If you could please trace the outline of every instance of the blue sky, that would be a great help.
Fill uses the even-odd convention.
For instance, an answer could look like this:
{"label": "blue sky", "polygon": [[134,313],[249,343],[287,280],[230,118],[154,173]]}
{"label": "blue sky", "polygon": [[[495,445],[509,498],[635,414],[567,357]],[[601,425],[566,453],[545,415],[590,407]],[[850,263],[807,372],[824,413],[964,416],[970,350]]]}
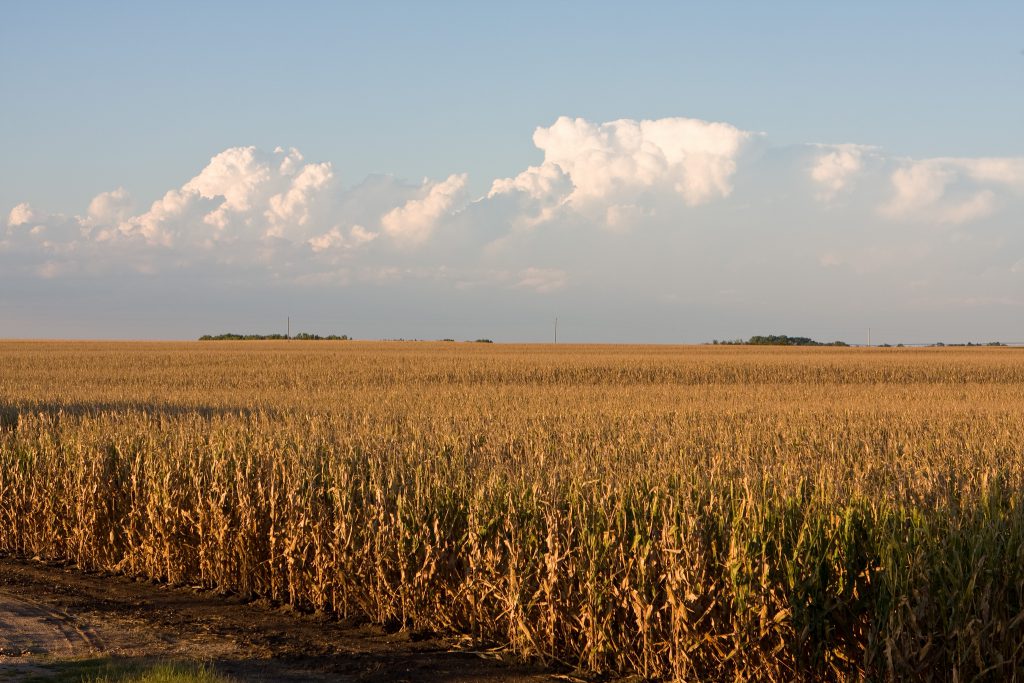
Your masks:
{"label": "blue sky", "polygon": [[[311,325],[364,336],[488,336],[527,340],[542,336],[524,327],[567,307],[564,338],[585,341],[690,341],[774,331],[850,337],[873,320],[902,338],[1024,336],[1024,270],[1017,165],[1024,153],[1024,4],[1014,3],[650,3],[637,7],[592,3],[368,3],[5,3],[0,6],[0,132],[0,218],[12,210],[0,252],[0,311],[16,329],[0,329],[0,336],[186,337],[220,328],[265,327],[280,315],[263,307],[303,308]],[[277,168],[290,148],[300,149],[304,164],[331,163],[330,180],[316,187],[333,198],[297,231],[243,220],[251,231],[212,246],[195,234],[222,197],[213,186],[167,230],[164,243],[143,248],[137,221],[170,189],[182,189],[222,152],[252,146],[257,152],[245,163]],[[608,122],[687,119],[725,124],[750,136],[723,157],[732,169],[714,193],[665,199],[659,192],[698,172],[686,164],[624,191],[625,176],[614,178],[614,199],[593,185],[562,137],[543,150],[533,136],[537,128],[554,130],[559,117],[584,120],[605,140]],[[555,201],[555,212],[530,227],[509,201],[492,193],[495,181],[516,177],[548,159],[570,185]],[[402,245],[396,216],[387,230],[384,216],[413,200],[420,211],[436,186],[427,237]],[[182,287],[195,288],[196,303],[155,322],[140,323],[153,299],[181,297]],[[700,272],[708,263],[733,274],[734,301],[677,271]],[[307,263],[297,253],[266,255],[255,242],[287,238],[321,260]],[[121,187],[124,209],[88,219],[90,201]],[[865,302],[820,303],[806,293],[806,284],[837,297],[866,285]],[[819,162],[847,167],[850,176],[817,175],[817,191],[802,184]],[[274,195],[269,187],[237,204],[233,220]],[[240,240],[260,253],[242,267],[233,252]],[[739,265],[778,249],[777,263],[760,269]],[[813,153],[812,143],[865,146]],[[136,245],[105,247],[104,231]],[[365,250],[351,240],[356,225],[366,231]],[[598,264],[611,272],[600,282],[588,276]],[[63,246],[41,236],[65,230]],[[380,173],[391,184],[365,188]],[[895,236],[892,224],[915,224]]]}

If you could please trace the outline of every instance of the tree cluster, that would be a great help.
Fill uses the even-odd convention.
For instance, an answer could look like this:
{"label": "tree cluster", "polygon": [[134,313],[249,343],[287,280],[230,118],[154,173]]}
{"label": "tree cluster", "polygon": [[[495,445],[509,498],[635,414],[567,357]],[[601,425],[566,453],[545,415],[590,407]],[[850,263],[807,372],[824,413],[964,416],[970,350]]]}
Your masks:
{"label": "tree cluster", "polygon": [[282,334],[244,334],[228,333],[213,335],[204,335],[199,338],[200,341],[211,341],[240,340],[244,341],[263,340],[284,340],[291,339],[303,341],[335,341],[350,340],[350,337],[346,335],[328,335],[324,336],[302,332],[290,337]]}

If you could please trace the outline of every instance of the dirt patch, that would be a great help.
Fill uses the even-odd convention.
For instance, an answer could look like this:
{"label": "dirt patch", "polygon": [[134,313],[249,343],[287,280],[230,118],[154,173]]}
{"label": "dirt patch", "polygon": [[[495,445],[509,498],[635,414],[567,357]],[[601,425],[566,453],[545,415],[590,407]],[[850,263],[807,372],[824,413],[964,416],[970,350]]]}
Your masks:
{"label": "dirt patch", "polygon": [[474,652],[467,642],[425,634],[387,633],[370,626],[360,626],[217,595],[202,590],[169,587],[118,576],[102,576],[36,562],[0,557],[0,680],[16,680],[58,673],[63,663],[97,657],[123,661],[196,661],[208,663],[216,670],[245,681],[453,681],[491,683],[537,683],[568,678],[508,661],[498,652]]}
{"label": "dirt patch", "polygon": [[100,646],[94,634],[70,616],[33,601],[12,594],[6,590],[0,588],[0,663],[10,659],[32,655],[47,655],[55,657],[73,657],[86,655],[98,651]]}

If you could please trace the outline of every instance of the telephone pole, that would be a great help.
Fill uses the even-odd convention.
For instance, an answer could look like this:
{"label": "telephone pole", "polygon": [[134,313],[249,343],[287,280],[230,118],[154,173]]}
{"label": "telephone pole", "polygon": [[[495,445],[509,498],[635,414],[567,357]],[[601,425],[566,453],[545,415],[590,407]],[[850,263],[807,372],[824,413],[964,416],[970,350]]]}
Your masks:
{"label": "telephone pole", "polygon": [[287,326],[286,339],[290,339],[290,316],[288,316],[287,321]]}
{"label": "telephone pole", "polygon": [[557,344],[558,342],[558,317],[556,316],[554,320],[554,343]]}
{"label": "telephone pole", "polygon": [[872,347],[871,336],[871,329],[872,328],[868,327],[868,332],[867,336],[868,342],[868,347]]}

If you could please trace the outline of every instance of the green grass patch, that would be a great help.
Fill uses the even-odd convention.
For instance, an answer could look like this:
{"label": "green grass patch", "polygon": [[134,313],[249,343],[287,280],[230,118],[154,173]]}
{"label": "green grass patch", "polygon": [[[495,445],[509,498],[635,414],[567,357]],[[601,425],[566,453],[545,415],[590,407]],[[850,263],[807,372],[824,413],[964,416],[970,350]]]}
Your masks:
{"label": "green grass patch", "polygon": [[34,677],[29,681],[37,681],[77,683],[230,683],[234,680],[219,674],[206,665],[194,663],[123,660],[111,658],[104,658],[57,663],[50,666],[51,673]]}

